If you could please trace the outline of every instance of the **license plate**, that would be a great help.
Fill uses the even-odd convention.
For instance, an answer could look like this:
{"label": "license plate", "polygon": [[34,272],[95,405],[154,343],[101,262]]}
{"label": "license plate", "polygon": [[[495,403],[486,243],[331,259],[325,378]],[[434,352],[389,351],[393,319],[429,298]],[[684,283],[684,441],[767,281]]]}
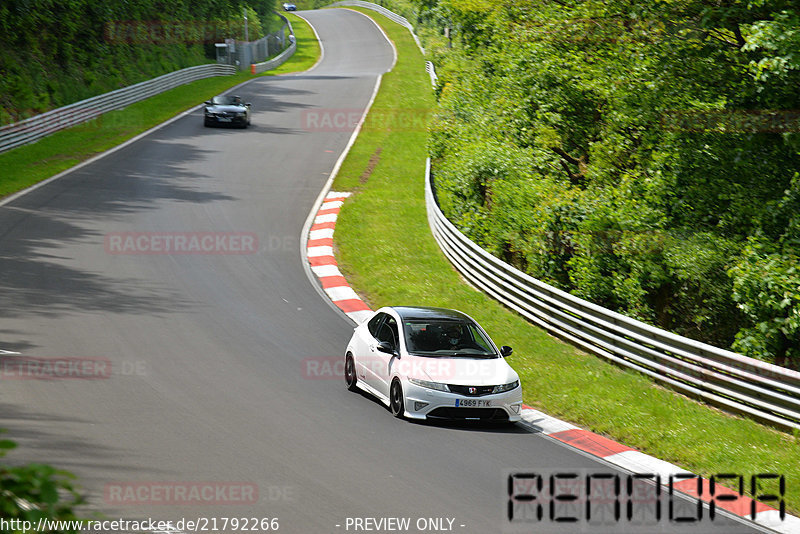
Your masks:
{"label": "license plate", "polygon": [[492,402],[488,400],[468,399],[456,399],[455,404],[456,407],[490,407]]}
{"label": "license plate", "polygon": [[231,122],[231,118],[227,117],[218,117],[218,121],[221,122]]}

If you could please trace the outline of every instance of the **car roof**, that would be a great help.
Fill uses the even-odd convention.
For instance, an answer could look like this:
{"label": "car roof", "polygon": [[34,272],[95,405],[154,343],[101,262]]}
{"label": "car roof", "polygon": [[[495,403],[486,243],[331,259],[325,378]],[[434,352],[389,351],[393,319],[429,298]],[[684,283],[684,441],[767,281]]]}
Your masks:
{"label": "car roof", "polygon": [[465,314],[459,311],[445,308],[432,307],[396,306],[390,307],[399,315],[402,320],[418,319],[431,320],[437,319],[452,320],[460,320],[473,322],[471,318]]}

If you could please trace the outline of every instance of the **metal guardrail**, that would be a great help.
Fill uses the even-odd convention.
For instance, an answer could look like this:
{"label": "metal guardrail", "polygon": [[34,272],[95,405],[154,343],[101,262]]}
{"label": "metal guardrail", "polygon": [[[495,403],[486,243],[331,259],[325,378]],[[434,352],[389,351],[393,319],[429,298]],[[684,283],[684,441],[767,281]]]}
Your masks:
{"label": "metal guardrail", "polygon": [[425,190],[428,219],[434,237],[442,250],[460,273],[470,282],[506,306],[518,312],[532,322],[590,352],[623,366],[636,370],[679,391],[731,411],[747,415],[785,430],[800,430],[800,373],[673,334],[595,305],[533,278],[488,253],[461,233],[442,213],[437,203],[428,159],[426,167]]}
{"label": "metal guardrail", "polygon": [[277,15],[288,25],[290,45],[282,52],[277,56],[267,61],[251,65],[251,73],[255,74],[259,74],[276,68],[290,58],[295,52],[297,48],[296,38],[291,23],[288,18],[280,14]]}
{"label": "metal guardrail", "polygon": [[[241,70],[249,70],[252,74],[261,73],[276,68],[293,54],[296,49],[294,33],[290,21],[283,14],[276,12],[275,13],[283,22],[281,29],[271,33],[255,41],[245,42],[236,41],[235,59],[236,63]],[[276,57],[268,60],[271,51],[276,47],[269,46],[270,40],[278,45],[280,52]],[[286,46],[286,33],[287,26],[289,31],[289,46]],[[284,54],[289,48],[293,50],[288,54]]]}
{"label": "metal guardrail", "polygon": [[236,71],[235,67],[229,65],[207,64],[184,69],[68,105],[7,126],[0,127],[0,153],[37,140],[63,129],[91,120],[109,111],[120,109],[132,104],[181,85],[212,76],[233,75]]}
{"label": "metal guardrail", "polygon": [[295,53],[297,46],[294,36],[290,36],[291,44],[279,55],[267,61],[260,63],[251,64],[251,73],[255,74],[259,74],[276,68],[286,61]]}
{"label": "metal guardrail", "polygon": [[373,3],[360,0],[342,0],[330,4],[325,7],[338,7],[343,6],[360,7],[373,10],[385,16],[394,22],[407,28],[411,33],[417,45],[424,55],[425,51],[420,42],[412,24],[404,17],[391,11],[384,7]]}
{"label": "metal guardrail", "polygon": [[430,77],[432,87],[435,89],[438,80],[438,76],[436,73],[434,64],[430,61],[425,61],[425,68],[428,73]]}

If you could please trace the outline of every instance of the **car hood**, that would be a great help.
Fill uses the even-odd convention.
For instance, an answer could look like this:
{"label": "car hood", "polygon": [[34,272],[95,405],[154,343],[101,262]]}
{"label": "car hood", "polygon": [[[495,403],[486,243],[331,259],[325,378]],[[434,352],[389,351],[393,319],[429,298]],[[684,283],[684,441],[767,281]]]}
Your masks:
{"label": "car hood", "polygon": [[215,113],[225,113],[223,112],[232,113],[242,112],[246,111],[246,106],[228,105],[207,105],[206,108],[208,110]]}
{"label": "car hood", "polygon": [[520,379],[504,358],[483,359],[461,358],[432,358],[409,355],[402,358],[399,362],[399,372],[409,377],[436,382],[457,385],[470,385],[474,386],[506,384]]}

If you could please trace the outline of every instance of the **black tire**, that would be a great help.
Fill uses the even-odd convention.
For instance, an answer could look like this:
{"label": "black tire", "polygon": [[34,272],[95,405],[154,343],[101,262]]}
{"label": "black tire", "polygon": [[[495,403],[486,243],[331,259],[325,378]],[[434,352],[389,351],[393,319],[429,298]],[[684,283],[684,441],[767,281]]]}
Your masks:
{"label": "black tire", "polygon": [[353,391],[357,390],[357,376],[355,371],[354,360],[351,354],[347,353],[346,358],[344,372],[345,381],[348,390]]}
{"label": "black tire", "polygon": [[390,409],[393,415],[398,418],[404,418],[404,403],[402,386],[399,380],[395,378],[390,388]]}

